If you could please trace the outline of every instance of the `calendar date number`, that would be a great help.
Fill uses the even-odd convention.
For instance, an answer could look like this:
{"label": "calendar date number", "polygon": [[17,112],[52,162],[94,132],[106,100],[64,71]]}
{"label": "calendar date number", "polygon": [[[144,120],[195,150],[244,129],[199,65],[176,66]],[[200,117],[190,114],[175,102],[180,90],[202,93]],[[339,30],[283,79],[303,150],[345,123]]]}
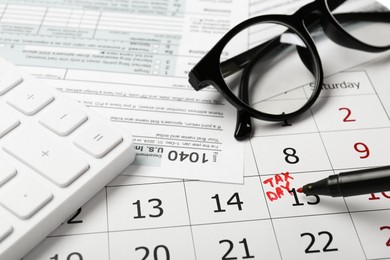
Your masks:
{"label": "calendar date number", "polygon": [[[132,218],[137,219],[142,219],[147,217],[147,216],[151,218],[157,218],[162,216],[164,212],[163,208],[162,207],[162,200],[158,198],[153,198],[148,200],[147,205],[149,209],[150,212],[148,214],[144,214],[142,209],[146,207],[147,206],[143,206],[140,200],[135,201],[137,202],[132,203],[136,208],[137,213],[135,214],[137,215]],[[151,210],[150,208],[151,206]]]}
{"label": "calendar date number", "polygon": [[[326,231],[319,231],[318,234],[317,238],[320,236],[327,236],[328,239],[324,246],[322,247],[322,252],[325,252],[338,251],[338,249],[334,247],[331,247],[332,242],[333,240],[333,236],[330,232]],[[321,251],[320,249],[313,248],[313,245],[315,248],[316,240],[316,236],[311,233],[307,232],[299,235],[302,237],[308,236],[310,239],[310,241],[308,245],[305,250],[306,255],[307,254],[312,253],[320,253]]]}
{"label": "calendar date number", "polygon": [[[144,254],[142,260],[146,260],[150,259],[157,260],[161,259],[168,260],[170,259],[170,254],[168,249],[169,248],[164,245],[159,245],[150,250],[148,247],[142,246],[135,248],[135,251],[139,251],[140,250],[144,252]],[[151,250],[153,253],[153,258],[150,257],[149,258]],[[159,258],[159,256],[164,256],[163,258]]]}
{"label": "calendar date number", "polygon": [[[221,259],[224,260],[236,260],[239,258],[235,256],[231,256],[231,254],[235,246],[235,245],[231,240],[227,239],[224,239],[219,241],[219,244],[227,244],[228,246],[228,248],[226,252],[222,257]],[[242,259],[253,259],[256,257],[252,255],[251,256],[249,249],[248,243],[246,238],[245,238],[237,243],[241,244],[243,246],[245,254],[242,257]]]}
{"label": "calendar date number", "polygon": [[345,107],[341,107],[340,109],[339,107],[339,111],[345,111],[345,115],[343,119],[343,122],[347,122],[345,123],[352,122],[356,122],[356,119],[351,116],[352,114],[351,110],[349,108]]}
{"label": "calendar date number", "polygon": [[[316,205],[320,203],[320,197],[317,195],[306,195],[306,197],[311,198],[306,201],[307,206],[308,205]],[[290,190],[290,193],[292,193],[295,201],[296,202],[291,205],[293,206],[303,206],[306,204],[302,202],[299,199],[297,192],[295,188],[294,188]]]}
{"label": "calendar date number", "polygon": [[364,143],[362,142],[358,142],[354,144],[354,148],[356,152],[360,153],[360,159],[365,159],[369,157],[370,155],[370,150],[368,146]]}
{"label": "calendar date number", "polygon": [[[63,259],[69,260],[83,260],[83,258],[81,254],[77,252],[73,252],[68,255]],[[62,259],[58,254],[55,254],[54,256],[49,259],[51,260],[58,260]]]}
{"label": "calendar date number", "polygon": [[[243,202],[241,200],[238,192],[235,192],[226,203],[227,206],[236,206],[239,211],[241,211]],[[216,210],[214,210],[215,213],[226,212],[226,210],[221,204],[221,202],[219,194],[215,194],[211,199],[214,199],[216,203]]]}
{"label": "calendar date number", "polygon": [[80,208],[74,212],[70,218],[65,222],[63,223],[61,223],[61,225],[65,224],[65,223],[70,225],[75,224],[82,224],[83,222],[83,221],[80,216],[81,212],[82,212],[82,208]]}
{"label": "calendar date number", "polygon": [[370,197],[369,196],[368,200],[379,200],[383,197],[385,199],[390,199],[390,195],[389,195],[385,192],[381,192],[379,196],[379,194],[372,193]]}
{"label": "calendar date number", "polygon": [[[390,226],[384,226],[380,227],[380,229],[381,231],[386,230],[390,230]],[[386,243],[386,246],[389,247],[390,247],[390,239],[388,239]]]}

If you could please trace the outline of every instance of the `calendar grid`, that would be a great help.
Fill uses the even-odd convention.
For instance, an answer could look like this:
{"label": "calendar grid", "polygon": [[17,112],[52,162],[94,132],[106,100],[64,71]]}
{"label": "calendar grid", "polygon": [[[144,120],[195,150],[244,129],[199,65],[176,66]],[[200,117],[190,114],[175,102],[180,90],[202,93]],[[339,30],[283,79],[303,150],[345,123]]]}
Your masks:
{"label": "calendar grid", "polygon": [[[161,227],[138,229],[130,229],[116,230],[114,231],[109,229],[108,222],[109,220],[107,216],[106,220],[107,222],[107,231],[101,232],[95,232],[64,235],[54,235],[49,237],[53,238],[60,237],[64,237],[68,236],[69,237],[80,236],[101,234],[105,234],[108,236],[113,233],[134,232],[146,230],[156,230],[154,231],[160,230],[173,229],[183,227],[187,227],[186,225],[182,225]],[[195,224],[189,223],[188,227],[205,226],[210,226],[210,225],[214,226],[218,225],[223,226],[227,224],[234,223],[252,223],[265,220],[264,218],[258,219],[246,220],[234,221],[222,222],[214,223],[212,222],[200,224]],[[349,214],[351,213],[349,210],[344,212],[331,213],[321,214],[317,214],[301,216],[274,217],[268,218],[273,221],[274,220],[295,219],[311,217],[315,216],[316,217],[320,216],[333,215],[343,215],[347,213]],[[360,211],[355,211],[352,213],[367,212],[380,212],[384,210],[362,210]],[[248,176],[244,178],[260,178],[260,176]],[[109,236],[107,239],[107,247],[110,248]],[[131,187],[135,185],[126,185],[126,187]],[[283,259],[281,252],[279,252],[281,259]],[[275,231],[275,237],[277,240],[277,235]],[[193,249],[196,249],[195,245],[193,245]],[[371,258],[366,257],[366,259],[375,259]],[[375,258],[376,259],[386,259],[384,258]],[[171,183],[177,183],[176,181]],[[196,250],[194,253],[196,254]],[[185,183],[186,181],[182,182]]]}
{"label": "calendar grid", "polygon": [[[56,254],[68,256],[73,252],[79,252],[86,259],[95,259],[102,251],[111,260],[118,260],[126,257],[132,259],[153,259],[154,253],[162,257],[169,255],[170,259],[212,259],[219,260],[232,258],[243,259],[356,259],[360,260],[389,259],[390,252],[385,244],[388,238],[388,220],[390,216],[390,209],[387,202],[390,197],[387,193],[346,198],[312,197],[297,193],[293,190],[308,182],[317,180],[339,172],[380,165],[386,162],[387,140],[377,141],[378,137],[390,134],[389,119],[383,104],[379,104],[378,93],[373,94],[373,81],[367,81],[367,74],[363,70],[332,75],[324,80],[332,82],[359,80],[361,95],[323,93],[327,103],[320,109],[313,107],[304,119],[290,122],[291,126],[264,127],[264,122],[254,122],[260,134],[256,134],[246,145],[246,156],[244,184],[228,184],[196,181],[192,180],[146,179],[135,176],[124,176],[105,187],[102,193],[82,207],[82,211],[70,218],[84,222],[75,224],[66,224],[53,233],[37,250],[41,259],[49,259]],[[370,117],[371,113],[359,108],[362,100],[369,100],[371,109],[375,109],[376,113]],[[349,118],[357,121],[343,123],[347,111],[338,108],[347,108],[352,112]],[[96,250],[88,250],[87,240],[93,240],[101,246],[90,246]],[[37,260],[33,256],[24,260]],[[68,241],[75,241],[81,244],[73,244]],[[379,106],[383,111],[377,110]]]}

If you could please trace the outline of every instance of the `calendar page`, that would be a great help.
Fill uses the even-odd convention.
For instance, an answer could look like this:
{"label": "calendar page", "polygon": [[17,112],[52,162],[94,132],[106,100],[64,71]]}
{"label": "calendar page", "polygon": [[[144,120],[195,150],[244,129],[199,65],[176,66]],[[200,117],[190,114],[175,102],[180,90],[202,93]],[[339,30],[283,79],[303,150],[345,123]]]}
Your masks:
{"label": "calendar page", "polygon": [[295,120],[282,123],[255,122],[256,130],[253,137],[245,143],[245,176],[243,185],[163,179],[121,175],[74,214],[28,255],[23,259],[28,260],[136,259],[213,259],[217,260],[254,259],[390,259],[390,192],[386,192],[343,198],[307,196],[296,191],[298,187],[336,173],[374,166],[389,165],[390,127],[389,115],[390,109],[390,55],[384,55],[382,59],[370,64],[325,77],[321,96],[315,106],[305,114]]}

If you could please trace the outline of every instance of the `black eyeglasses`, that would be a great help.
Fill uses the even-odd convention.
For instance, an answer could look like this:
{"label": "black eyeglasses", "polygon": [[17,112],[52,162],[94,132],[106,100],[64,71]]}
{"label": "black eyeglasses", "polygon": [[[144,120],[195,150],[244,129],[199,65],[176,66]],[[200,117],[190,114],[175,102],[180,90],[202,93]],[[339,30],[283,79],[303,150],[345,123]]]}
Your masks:
{"label": "black eyeglasses", "polygon": [[[302,113],[311,107],[318,97],[320,93],[323,80],[323,71],[320,58],[311,35],[315,30],[321,26],[326,36],[339,45],[350,48],[368,52],[382,52],[390,49],[390,0],[317,0],[302,7],[292,15],[267,15],[251,18],[239,24],[229,31],[194,67],[189,74],[189,82],[196,91],[212,85],[237,109],[237,121],[235,137],[238,141],[249,137],[252,129],[251,122],[251,117],[269,121],[286,121]],[[250,36],[250,44],[245,44]]]}

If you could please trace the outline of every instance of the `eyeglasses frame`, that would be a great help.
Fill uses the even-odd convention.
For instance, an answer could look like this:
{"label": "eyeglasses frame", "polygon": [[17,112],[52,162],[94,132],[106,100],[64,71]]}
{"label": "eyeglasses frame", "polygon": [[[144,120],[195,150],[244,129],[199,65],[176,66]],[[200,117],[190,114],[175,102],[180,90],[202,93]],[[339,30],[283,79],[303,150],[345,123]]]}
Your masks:
{"label": "eyeglasses frame", "polygon": [[[344,30],[331,12],[346,0],[338,0],[332,1],[332,6],[329,6],[327,0],[314,0],[316,1],[304,5],[291,15],[262,15],[248,19],[240,23],[227,32],[214,46],[193,68],[189,73],[189,84],[197,91],[198,91],[210,85],[217,89],[227,101],[237,109],[238,117],[235,137],[239,140],[247,138],[251,131],[250,117],[262,120],[271,121],[286,121],[301,114],[310,108],[317,99],[320,94],[323,81],[323,70],[322,63],[313,39],[308,28],[319,22],[326,36],[335,43],[341,46],[357,50],[369,52],[383,52],[390,49],[390,45],[386,46],[374,46],[360,41]],[[315,79],[313,93],[306,103],[299,109],[291,113],[285,113],[277,115],[264,113],[254,109],[241,100],[247,98],[246,88],[240,87],[238,97],[232,92],[225,82],[223,74],[228,75],[251,66],[251,60],[257,60],[272,43],[277,47],[275,42],[280,42],[274,39],[255,47],[243,53],[224,61],[227,72],[222,71],[220,57],[226,45],[232,38],[245,29],[253,25],[262,23],[274,23],[287,27],[289,32],[297,34],[306,46],[306,54],[300,53],[302,60],[312,73]],[[355,13],[339,14],[343,19],[350,20],[390,22],[390,13],[360,13]],[[240,81],[245,80],[243,76]],[[310,53],[310,57],[306,55]]]}

